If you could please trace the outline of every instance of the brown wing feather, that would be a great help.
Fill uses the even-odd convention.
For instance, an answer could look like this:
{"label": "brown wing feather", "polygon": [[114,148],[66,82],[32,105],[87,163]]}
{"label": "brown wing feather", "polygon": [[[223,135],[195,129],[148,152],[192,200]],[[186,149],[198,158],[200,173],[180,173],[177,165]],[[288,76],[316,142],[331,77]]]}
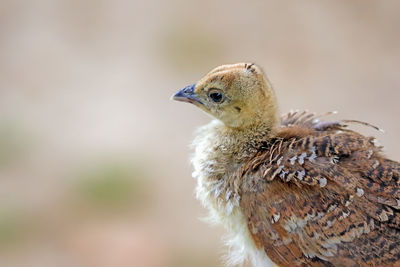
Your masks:
{"label": "brown wing feather", "polygon": [[313,129],[316,124],[307,124],[311,117],[296,122],[292,116],[290,126],[283,127],[277,138],[268,143],[235,174],[241,179],[241,209],[247,217],[249,229],[257,245],[263,248],[271,259],[281,266],[307,265],[316,266],[400,266],[400,164],[384,158],[371,139],[351,131],[342,129],[338,123],[334,128],[330,126],[323,129]]}

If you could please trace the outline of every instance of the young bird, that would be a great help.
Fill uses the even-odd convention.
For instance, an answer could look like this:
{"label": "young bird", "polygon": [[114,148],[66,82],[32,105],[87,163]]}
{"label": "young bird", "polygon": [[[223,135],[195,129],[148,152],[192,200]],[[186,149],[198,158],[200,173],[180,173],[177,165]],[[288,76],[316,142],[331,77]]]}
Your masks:
{"label": "young bird", "polygon": [[275,263],[280,266],[400,266],[400,164],[384,157],[372,137],[366,137],[354,131],[347,129],[346,125],[358,121],[321,121],[319,116],[305,112],[292,112],[279,118],[274,91],[260,68],[253,64],[241,63],[216,67],[197,83],[181,90],[173,96],[174,100],[192,103],[216,119],[201,128],[193,144],[195,152],[192,162],[195,170],[193,174],[197,180],[196,197],[209,209],[211,218],[225,226],[232,235],[229,244],[233,247],[228,264],[235,265],[249,258],[254,266],[271,266]]}

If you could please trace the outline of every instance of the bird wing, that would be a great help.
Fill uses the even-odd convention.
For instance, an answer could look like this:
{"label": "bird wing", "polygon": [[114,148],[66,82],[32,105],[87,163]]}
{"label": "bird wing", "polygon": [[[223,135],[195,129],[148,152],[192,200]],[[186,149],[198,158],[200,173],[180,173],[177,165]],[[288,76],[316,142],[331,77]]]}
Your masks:
{"label": "bird wing", "polygon": [[269,257],[276,263],[282,266],[306,265],[315,266],[383,266],[400,266],[400,163],[385,159],[380,153],[380,148],[374,145],[373,138],[368,138],[349,130],[342,129],[339,125],[318,130],[309,123],[308,126],[294,123],[290,126],[283,127],[277,138],[264,145],[257,154],[239,168],[234,175],[241,180],[241,195],[240,206],[247,219],[249,230],[257,246],[264,249]]}

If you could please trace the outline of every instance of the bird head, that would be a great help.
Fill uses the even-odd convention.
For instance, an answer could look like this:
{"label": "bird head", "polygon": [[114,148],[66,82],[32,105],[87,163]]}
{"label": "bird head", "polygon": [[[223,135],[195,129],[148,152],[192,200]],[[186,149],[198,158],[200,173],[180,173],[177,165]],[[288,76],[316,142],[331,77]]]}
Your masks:
{"label": "bird head", "polygon": [[179,101],[191,103],[221,121],[227,126],[233,128],[243,128],[259,124],[264,124],[273,128],[277,122],[277,106],[274,92],[271,85],[261,69],[254,64],[248,63],[237,63],[239,64],[223,65],[212,70],[199,81],[195,84],[188,86],[174,94],[172,99]]}

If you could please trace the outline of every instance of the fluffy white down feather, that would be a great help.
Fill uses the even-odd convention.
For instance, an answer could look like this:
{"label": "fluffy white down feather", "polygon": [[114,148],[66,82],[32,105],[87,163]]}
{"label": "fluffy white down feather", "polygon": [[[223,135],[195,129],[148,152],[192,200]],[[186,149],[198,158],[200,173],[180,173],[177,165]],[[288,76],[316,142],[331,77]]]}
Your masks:
{"label": "fluffy white down feather", "polygon": [[[209,211],[209,215],[207,221],[214,224],[221,224],[228,230],[228,235],[224,240],[229,249],[227,254],[225,260],[227,266],[237,266],[243,264],[247,259],[256,267],[276,266],[268,257],[263,249],[258,249],[253,240],[248,229],[246,220],[243,215],[237,203],[232,203],[232,200],[221,201],[217,203],[215,196],[221,194],[226,195],[226,188],[218,188],[216,181],[209,178],[218,173],[222,174],[222,180],[230,172],[223,168],[218,168],[219,162],[222,166],[227,161],[222,158],[213,158],[213,151],[215,147],[219,147],[218,140],[214,135],[215,131],[210,131],[211,128],[217,128],[221,123],[215,120],[199,129],[197,136],[192,145],[195,151],[192,161],[194,168],[193,177],[197,179],[196,196]],[[216,190],[223,190],[221,193]],[[212,169],[209,165],[212,164]],[[235,199],[234,197],[229,199]]]}

